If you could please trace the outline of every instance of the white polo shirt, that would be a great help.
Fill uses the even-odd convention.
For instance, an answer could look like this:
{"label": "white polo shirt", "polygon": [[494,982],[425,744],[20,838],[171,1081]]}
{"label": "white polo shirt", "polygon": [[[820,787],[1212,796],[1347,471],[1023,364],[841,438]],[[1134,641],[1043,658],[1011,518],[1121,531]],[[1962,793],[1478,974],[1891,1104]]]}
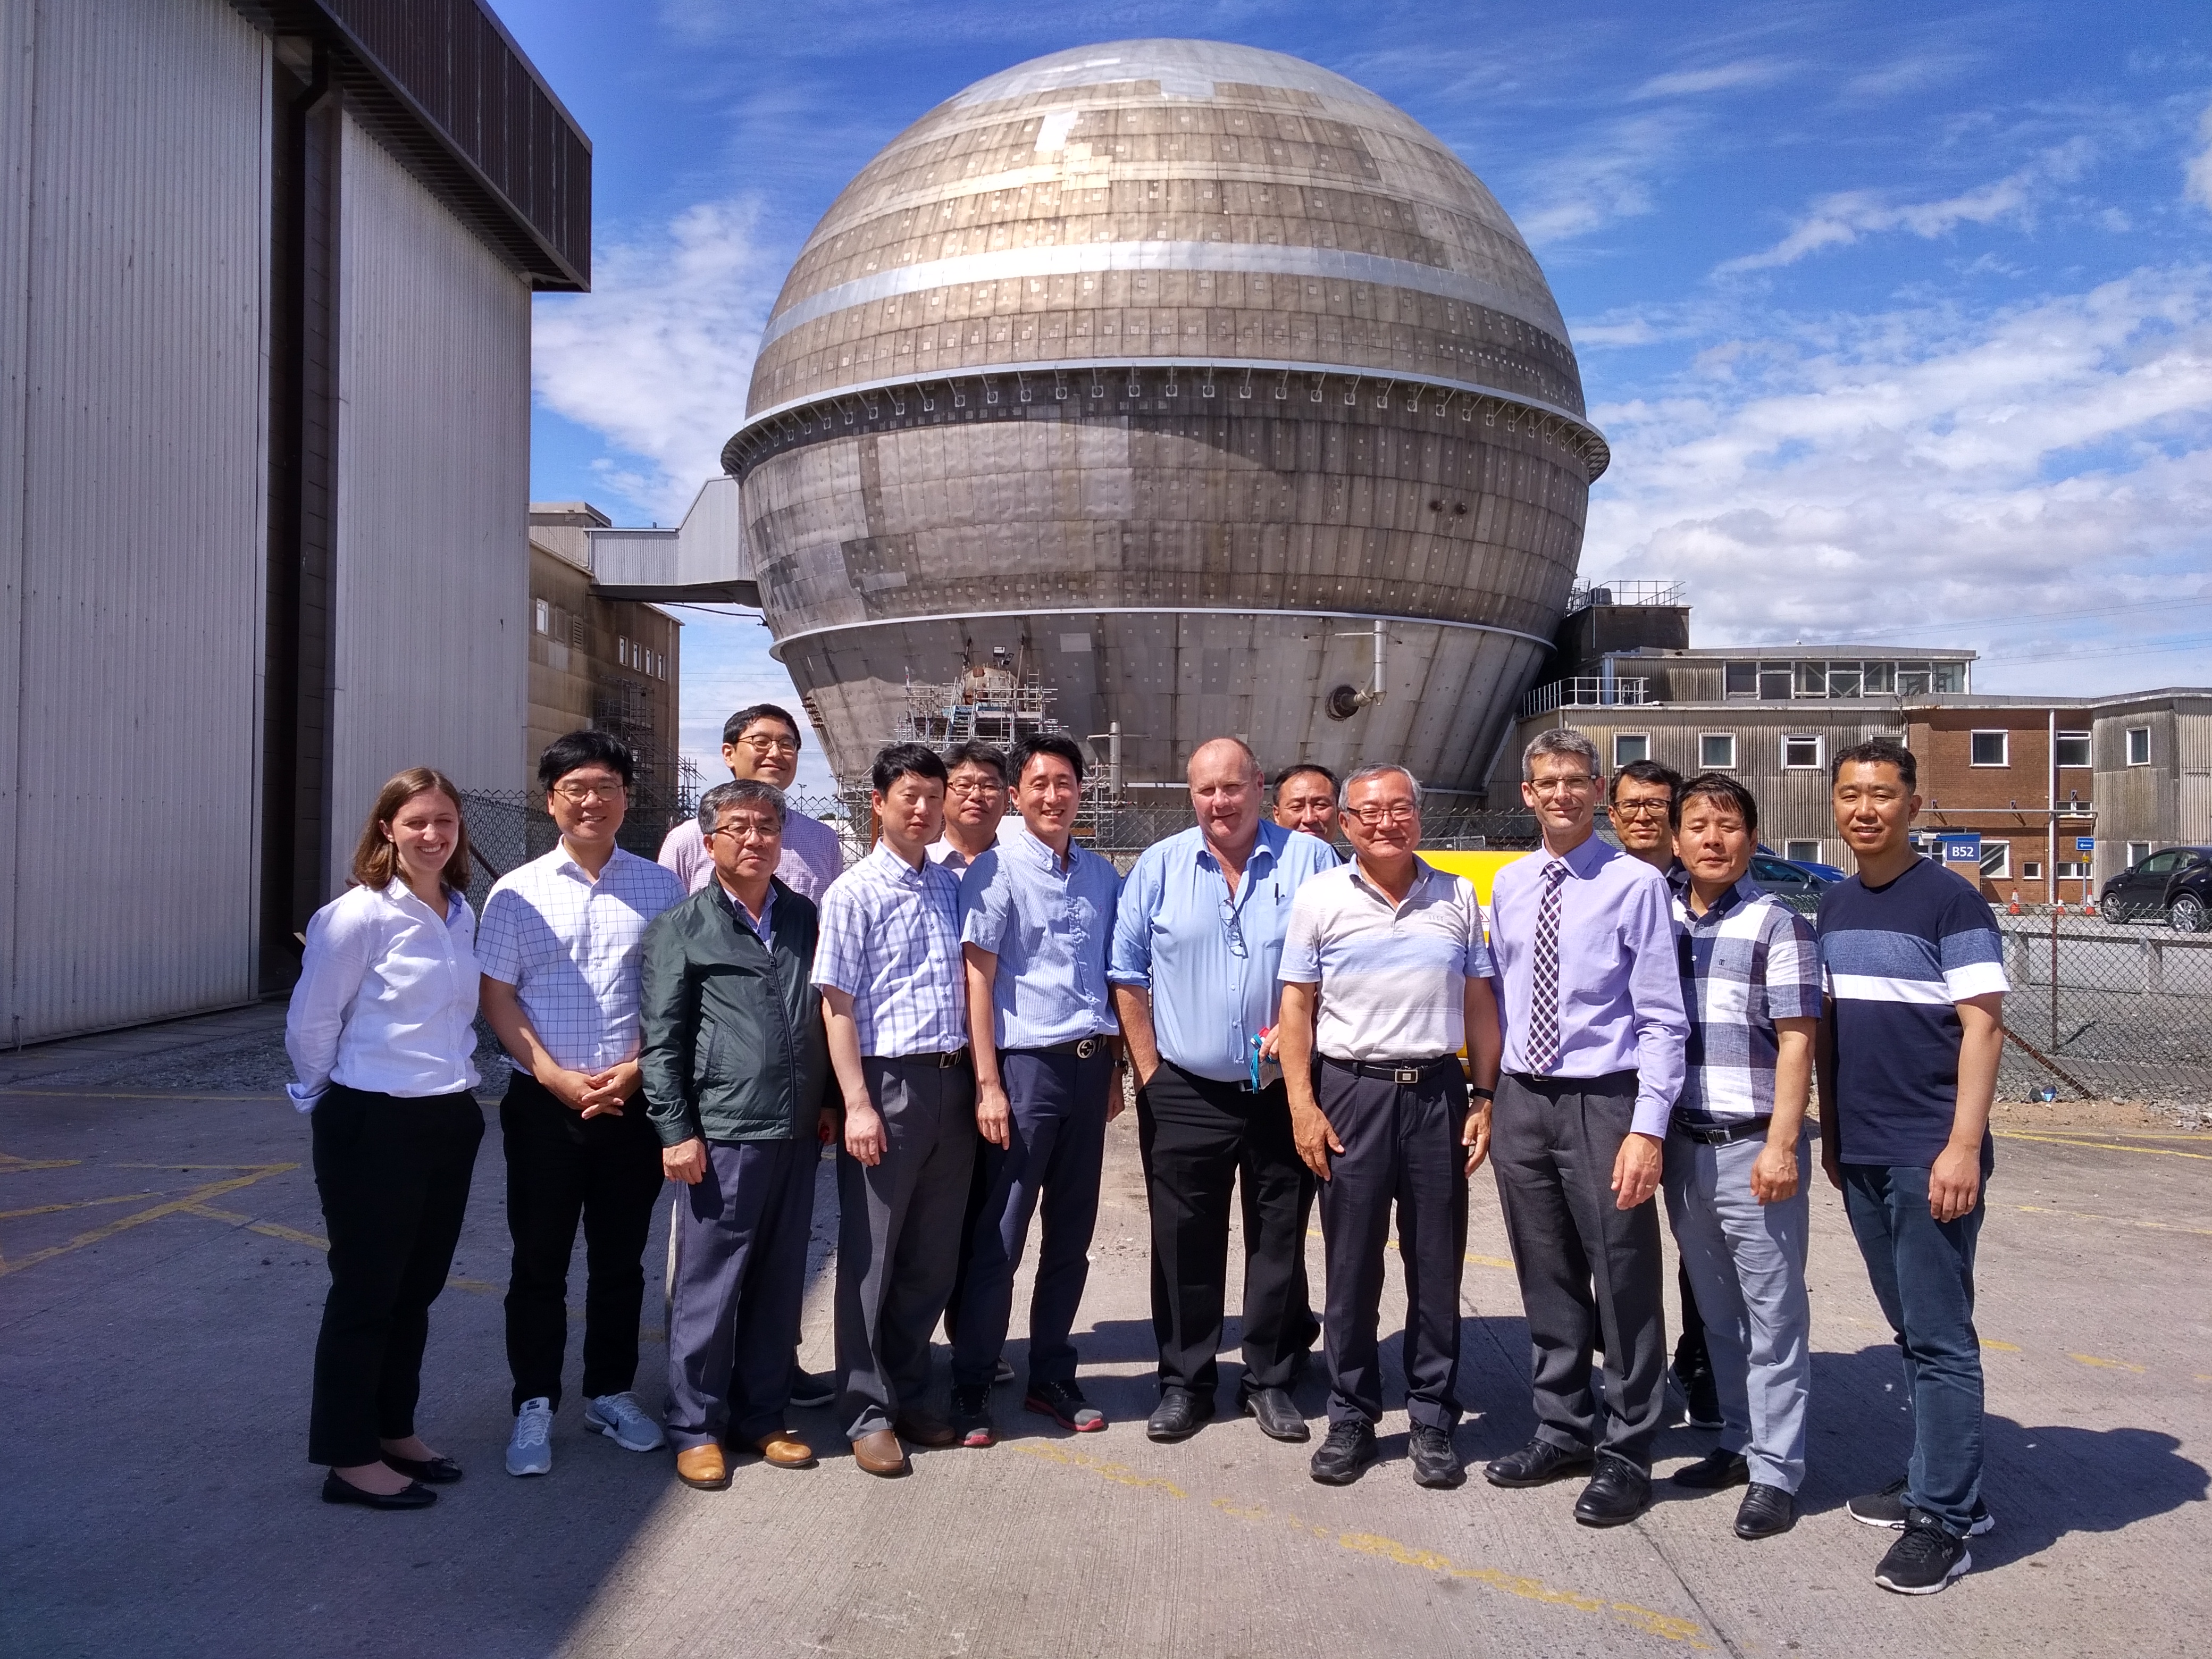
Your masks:
{"label": "white polo shirt", "polygon": [[1320,987],[1315,1036],[1316,1052],[1338,1060],[1373,1062],[1422,1060],[1457,1053],[1465,1044],[1465,981],[1495,975],[1474,892],[1465,878],[1437,870],[1416,858],[1417,877],[1403,903],[1395,905],[1352,863],[1311,876],[1298,888],[1290,915],[1280,970],[1282,982]]}

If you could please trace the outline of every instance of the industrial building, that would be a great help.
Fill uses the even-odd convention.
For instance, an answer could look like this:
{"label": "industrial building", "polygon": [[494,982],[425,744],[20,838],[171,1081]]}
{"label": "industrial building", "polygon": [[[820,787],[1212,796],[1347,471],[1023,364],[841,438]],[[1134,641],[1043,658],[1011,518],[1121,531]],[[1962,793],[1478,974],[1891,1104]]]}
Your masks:
{"label": "industrial building", "polygon": [[434,763],[469,789],[519,790],[526,709],[530,295],[588,285],[590,146],[487,8],[468,0],[0,0],[0,1038],[23,1042],[236,1004],[289,982],[298,928],[339,887],[374,788],[403,765]]}

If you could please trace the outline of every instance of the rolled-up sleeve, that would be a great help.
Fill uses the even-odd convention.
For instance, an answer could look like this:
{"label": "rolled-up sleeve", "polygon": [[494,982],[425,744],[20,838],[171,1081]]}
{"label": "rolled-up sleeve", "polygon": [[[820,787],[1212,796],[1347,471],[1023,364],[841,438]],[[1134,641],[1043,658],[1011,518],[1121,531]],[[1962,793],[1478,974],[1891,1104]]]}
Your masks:
{"label": "rolled-up sleeve", "polygon": [[334,903],[317,912],[309,922],[301,972],[288,1007],[285,1046],[298,1081],[286,1091],[298,1110],[310,1110],[329,1087],[347,1012],[362,985],[377,930],[368,919]]}
{"label": "rolled-up sleeve", "polygon": [[1664,1138],[1673,1107],[1682,1088],[1689,1027],[1682,995],[1668,893],[1662,882],[1638,881],[1623,908],[1623,945],[1631,956],[1630,991],[1638,1056],[1638,1087],[1632,1127],[1637,1133]]}
{"label": "rolled-up sleeve", "polygon": [[1142,856],[1121,885],[1116,901],[1108,972],[1109,983],[1150,989],[1152,972],[1151,922],[1160,899],[1164,863],[1149,851]]}
{"label": "rolled-up sleeve", "polygon": [[677,910],[656,917],[643,933],[640,957],[640,1018],[642,1044],[640,1057],[648,1116],[664,1147],[679,1145],[702,1133],[686,1087],[691,1050],[698,1032],[696,988],[687,972],[687,951]]}

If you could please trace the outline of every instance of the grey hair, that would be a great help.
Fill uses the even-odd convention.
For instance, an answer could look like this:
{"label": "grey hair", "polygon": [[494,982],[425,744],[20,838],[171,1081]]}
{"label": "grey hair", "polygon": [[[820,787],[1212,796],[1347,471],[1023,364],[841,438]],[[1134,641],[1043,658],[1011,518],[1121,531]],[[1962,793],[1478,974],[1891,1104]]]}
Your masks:
{"label": "grey hair", "polygon": [[701,798],[696,818],[702,837],[716,830],[723,809],[744,804],[766,804],[773,811],[780,832],[787,820],[787,802],[782,790],[755,778],[723,782],[708,790]]}
{"label": "grey hair", "polygon": [[1394,775],[1404,777],[1411,788],[1416,810],[1419,810],[1423,799],[1423,788],[1419,780],[1405,765],[1384,763],[1358,766],[1346,777],[1340,790],[1339,806],[1340,811],[1349,811],[1349,793],[1353,785],[1381,775]]}
{"label": "grey hair", "polygon": [[1528,744],[1523,754],[1522,781],[1534,781],[1535,761],[1541,757],[1573,757],[1583,761],[1593,779],[1603,775],[1598,749],[1590,738],[1581,732],[1562,726],[1541,730]]}

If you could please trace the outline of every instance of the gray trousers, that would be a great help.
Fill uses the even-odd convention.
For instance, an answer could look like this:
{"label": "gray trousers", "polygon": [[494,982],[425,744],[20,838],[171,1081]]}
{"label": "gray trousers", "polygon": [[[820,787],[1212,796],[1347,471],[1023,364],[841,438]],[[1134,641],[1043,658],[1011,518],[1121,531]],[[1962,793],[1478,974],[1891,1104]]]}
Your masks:
{"label": "gray trousers", "polygon": [[[1500,1078],[1495,1103],[1492,1158],[1529,1329],[1537,1437],[1565,1450],[1605,1450],[1648,1471],[1652,1443],[1664,1415],[1663,1259],[1656,1203],[1620,1211],[1610,1187],[1614,1161],[1631,1127],[1638,1077],[1628,1071],[1593,1079]],[[1606,1398],[1601,1405],[1590,1385],[1593,1351],[1602,1342]]]}
{"label": "gray trousers", "polygon": [[841,1212],[835,1305],[836,1369],[840,1378],[839,1414],[852,1441],[887,1427],[918,1403],[930,1380],[930,1336],[945,1308],[957,1268],[977,1133],[972,1067],[866,1056],[862,1061],[871,1098],[884,1121],[886,1146],[878,1164],[866,1167],[841,1148],[837,1158]]}
{"label": "gray trousers", "polygon": [[1762,1206],[1750,1193],[1749,1173],[1765,1142],[1759,1138],[1713,1147],[1671,1133],[1666,1149],[1664,1183],[1669,1217],[1704,1324],[1723,1425],[1720,1447],[1746,1455],[1752,1480],[1796,1493],[1803,1480],[1809,1380],[1809,1311],[1806,1280],[1809,1199],[1805,1182],[1814,1170],[1805,1139],[1799,1145],[1800,1188],[1790,1200]]}
{"label": "gray trousers", "polygon": [[668,1334],[669,1390],[667,1437],[678,1451],[726,1439],[744,1448],[784,1427],[801,1318],[819,1148],[811,1139],[707,1144],[707,1171],[696,1185],[675,1187],[673,1277]]}

